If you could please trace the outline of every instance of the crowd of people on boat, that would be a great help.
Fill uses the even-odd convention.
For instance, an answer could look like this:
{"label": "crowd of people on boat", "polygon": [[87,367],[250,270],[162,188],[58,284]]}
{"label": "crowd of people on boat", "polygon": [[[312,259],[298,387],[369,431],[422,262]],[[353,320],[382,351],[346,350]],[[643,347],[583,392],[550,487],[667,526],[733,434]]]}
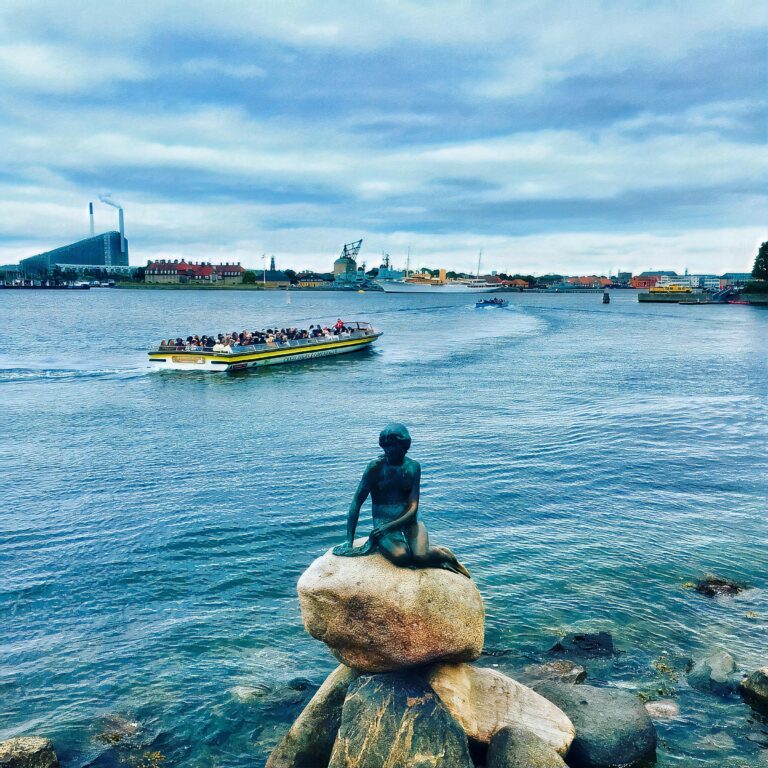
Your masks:
{"label": "crowd of people on boat", "polygon": [[357,329],[347,325],[339,318],[333,326],[317,324],[310,325],[308,329],[290,328],[278,328],[255,331],[246,330],[214,335],[192,335],[185,337],[170,337],[160,342],[160,348],[190,351],[202,350],[229,353],[240,349],[258,345],[280,346],[308,340],[331,340],[349,335]]}

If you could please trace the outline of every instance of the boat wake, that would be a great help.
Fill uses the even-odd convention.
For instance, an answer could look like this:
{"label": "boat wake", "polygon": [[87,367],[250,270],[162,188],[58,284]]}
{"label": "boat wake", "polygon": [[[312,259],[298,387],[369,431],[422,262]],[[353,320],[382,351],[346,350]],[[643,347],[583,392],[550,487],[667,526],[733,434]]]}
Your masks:
{"label": "boat wake", "polygon": [[151,370],[147,368],[125,368],[83,369],[46,369],[24,368],[7,368],[0,370],[0,384],[7,383],[59,380],[86,379],[128,379],[147,375]]}

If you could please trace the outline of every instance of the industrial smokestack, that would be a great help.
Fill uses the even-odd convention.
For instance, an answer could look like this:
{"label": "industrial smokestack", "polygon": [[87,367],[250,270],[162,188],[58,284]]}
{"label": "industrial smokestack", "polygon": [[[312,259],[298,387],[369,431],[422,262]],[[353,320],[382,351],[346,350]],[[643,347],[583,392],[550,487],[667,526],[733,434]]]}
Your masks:
{"label": "industrial smokestack", "polygon": [[104,203],[118,209],[119,219],[120,247],[121,253],[126,253],[124,229],[124,216],[123,207],[118,203],[110,199],[108,195],[100,195],[100,200]]}
{"label": "industrial smokestack", "polygon": [[89,201],[89,208],[90,230],[90,236],[93,237],[95,232],[94,225],[94,218],[93,203]]}

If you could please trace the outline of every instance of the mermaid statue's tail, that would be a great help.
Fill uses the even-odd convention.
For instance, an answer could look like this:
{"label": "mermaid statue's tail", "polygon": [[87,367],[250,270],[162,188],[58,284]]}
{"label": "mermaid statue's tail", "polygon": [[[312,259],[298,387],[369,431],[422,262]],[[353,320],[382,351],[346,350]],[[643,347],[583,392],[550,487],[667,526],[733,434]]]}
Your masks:
{"label": "mermaid statue's tail", "polygon": [[345,542],[333,548],[332,553],[337,556],[346,557],[357,557],[367,555],[375,551],[376,547],[375,543],[369,538],[361,545],[356,547]]}

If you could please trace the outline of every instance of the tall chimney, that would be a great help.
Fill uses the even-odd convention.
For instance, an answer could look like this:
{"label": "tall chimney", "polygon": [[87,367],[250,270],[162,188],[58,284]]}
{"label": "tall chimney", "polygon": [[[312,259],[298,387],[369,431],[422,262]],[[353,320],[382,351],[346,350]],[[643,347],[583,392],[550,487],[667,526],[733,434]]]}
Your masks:
{"label": "tall chimney", "polygon": [[94,225],[94,220],[93,203],[89,201],[89,208],[90,230],[90,236],[93,237],[95,232]]}
{"label": "tall chimney", "polygon": [[125,245],[124,224],[124,215],[123,208],[121,207],[118,209],[119,213],[119,221],[120,243],[120,249],[121,253],[125,253],[126,249]]}

